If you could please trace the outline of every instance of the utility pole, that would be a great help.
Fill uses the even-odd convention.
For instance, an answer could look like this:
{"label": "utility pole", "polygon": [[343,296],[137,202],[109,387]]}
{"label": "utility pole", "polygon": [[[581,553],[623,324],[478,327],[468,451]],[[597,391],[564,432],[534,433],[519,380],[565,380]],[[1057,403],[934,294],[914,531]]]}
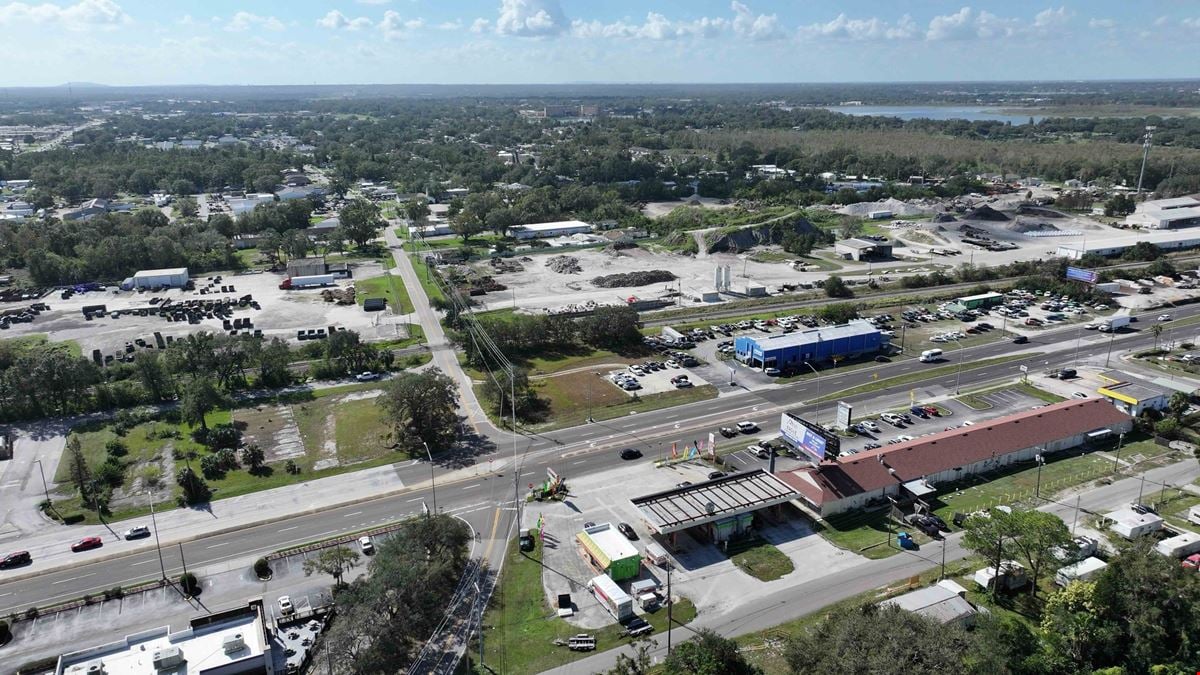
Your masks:
{"label": "utility pole", "polygon": [[1118,469],[1119,455],[1123,442],[1124,433],[1120,433],[1119,438],[1118,445],[1114,456],[1113,473],[1115,474]]}
{"label": "utility pole", "polygon": [[819,418],[821,399],[821,377],[819,372],[810,362],[806,361],[803,363],[812,370],[816,376],[817,397],[816,398],[816,408],[814,412],[814,418]]}
{"label": "utility pole", "polygon": [[673,627],[673,617],[672,613],[673,605],[671,591],[671,577],[672,565],[668,562],[667,569],[667,598],[666,598],[668,614],[667,637],[667,656],[670,657],[672,646],[672,642],[671,631]]}
{"label": "utility pole", "polygon": [[436,486],[434,468],[431,452],[426,442],[422,441],[422,443],[427,453],[427,457],[430,465],[431,477],[431,487],[433,507],[434,514],[437,512],[436,497]]}
{"label": "utility pole", "polygon": [[1143,179],[1149,151],[1151,147],[1152,143],[1153,132],[1156,130],[1156,126],[1146,126],[1143,145],[1143,157],[1139,174],[1137,192],[1138,199],[1141,197],[1143,189]]}
{"label": "utility pole", "polygon": [[1109,365],[1113,343],[1115,339],[1115,332],[1110,332],[1110,341],[1107,352],[1106,357],[1105,368],[1109,367]]}
{"label": "utility pole", "polygon": [[1074,513],[1071,529],[1071,536],[1074,537],[1075,535],[1080,505],[1081,496],[1077,494],[1077,498]]}
{"label": "utility pole", "polygon": [[1035,491],[1035,499],[1040,501],[1040,482],[1042,469],[1045,463],[1044,457],[1041,453],[1035,454],[1035,459],[1038,465],[1038,470]]}
{"label": "utility pole", "polygon": [[165,565],[163,560],[160,539],[156,521],[154,496],[152,492],[148,492],[150,495],[150,503],[152,519],[152,526],[153,526],[157,552],[160,565],[160,569],[163,581],[167,581],[167,576],[165,572]]}

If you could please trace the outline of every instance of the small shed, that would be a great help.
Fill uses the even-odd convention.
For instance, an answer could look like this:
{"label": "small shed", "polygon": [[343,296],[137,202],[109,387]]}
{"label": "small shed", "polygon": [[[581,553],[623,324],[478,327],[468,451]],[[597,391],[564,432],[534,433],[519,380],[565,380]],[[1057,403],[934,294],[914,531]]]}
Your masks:
{"label": "small shed", "polygon": [[363,308],[365,312],[383,311],[386,307],[386,298],[366,298],[363,304]]}

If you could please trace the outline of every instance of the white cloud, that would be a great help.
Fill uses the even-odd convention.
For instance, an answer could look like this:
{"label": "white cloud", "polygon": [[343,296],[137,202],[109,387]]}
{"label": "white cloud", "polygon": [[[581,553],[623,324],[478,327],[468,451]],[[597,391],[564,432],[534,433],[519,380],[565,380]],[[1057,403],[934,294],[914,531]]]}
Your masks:
{"label": "white cloud", "polygon": [[1048,8],[1040,12],[1035,16],[1034,25],[1037,28],[1054,28],[1066,24],[1074,14],[1067,10],[1065,6],[1061,6],[1057,9]]}
{"label": "white cloud", "polygon": [[476,18],[472,23],[469,30],[473,33],[482,33],[487,31],[490,27],[491,23],[489,20],[482,18]]}
{"label": "white cloud", "polygon": [[463,22],[458,19],[451,21],[446,21],[436,25],[439,30],[455,31],[463,29]]}
{"label": "white cloud", "polygon": [[727,19],[705,17],[689,21],[674,21],[661,14],[649,12],[644,23],[636,24],[620,21],[606,24],[598,21],[585,22],[577,20],[572,23],[571,31],[573,36],[585,38],[614,38],[659,40],[669,40],[693,37],[704,38],[716,37],[726,31],[731,25]]}
{"label": "white cloud", "polygon": [[857,41],[902,40],[912,39],[920,36],[921,32],[915,21],[908,15],[902,16],[900,20],[894,24],[875,17],[867,19],[850,19],[844,14],[839,14],[836,18],[826,23],[811,24],[800,29],[800,37],[813,38],[828,38]]}
{"label": "white cloud", "polygon": [[406,38],[411,31],[421,28],[424,24],[424,20],[419,18],[406,20],[397,12],[393,10],[387,10],[384,14],[383,19],[379,22],[378,26],[385,39],[390,40],[396,40]]}
{"label": "white cloud", "polygon": [[926,40],[937,41],[979,39],[990,39],[1010,37],[1016,32],[1019,25],[1018,20],[1001,18],[986,11],[976,12],[969,7],[964,7],[954,14],[937,16],[931,20],[926,35]]}
{"label": "white cloud", "polygon": [[782,38],[785,34],[780,27],[777,15],[773,14],[754,14],[749,7],[736,0],[732,1],[731,8],[735,15],[732,24],[735,34],[754,40],[770,40]]}
{"label": "white cloud", "polygon": [[1200,17],[1191,17],[1182,19],[1181,24],[1185,27],[1194,30],[1200,30]]}
{"label": "white cloud", "polygon": [[1114,28],[1117,24],[1113,19],[1107,18],[1094,18],[1089,20],[1088,24],[1089,28],[1096,29],[1109,29]]}
{"label": "white cloud", "polygon": [[524,37],[541,37],[557,35],[567,28],[568,23],[557,0],[501,0],[500,12],[495,24],[496,33]]}
{"label": "white cloud", "polygon": [[318,26],[333,30],[348,30],[353,31],[371,27],[372,21],[366,17],[349,18],[337,10],[330,10],[325,16],[316,22]]}
{"label": "white cloud", "polygon": [[131,22],[130,18],[117,3],[110,0],[81,0],[75,4],[61,5],[48,2],[36,5],[17,2],[0,5],[0,25],[39,24],[58,24],[70,30],[83,30],[96,27],[113,26]]}
{"label": "white cloud", "polygon": [[260,28],[271,31],[283,31],[285,27],[282,21],[273,16],[262,16],[244,11],[239,11],[233,16],[225,26],[225,30],[233,32],[244,32],[256,28]]}
{"label": "white cloud", "polygon": [[372,5],[382,5],[389,4],[392,0],[356,0],[357,4]]}

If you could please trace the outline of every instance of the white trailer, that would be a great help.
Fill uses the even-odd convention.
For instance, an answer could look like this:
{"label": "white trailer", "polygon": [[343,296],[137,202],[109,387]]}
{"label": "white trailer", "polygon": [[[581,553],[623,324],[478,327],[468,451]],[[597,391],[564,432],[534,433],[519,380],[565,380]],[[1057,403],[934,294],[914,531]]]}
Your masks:
{"label": "white trailer", "polygon": [[1062,568],[1055,574],[1055,583],[1060,586],[1067,586],[1073,581],[1086,581],[1099,574],[1108,564],[1096,557],[1088,557],[1076,563]]}
{"label": "white trailer", "polygon": [[634,615],[633,604],[633,598],[625,592],[607,575],[600,575],[589,581],[589,587],[597,599],[614,614],[619,622]]}
{"label": "white trailer", "polygon": [[1200,525],[1200,505],[1195,505],[1197,506],[1192,506],[1189,510],[1187,518],[1190,523]]}
{"label": "white trailer", "polygon": [[331,274],[324,274],[320,275],[298,276],[287,279],[279,286],[283,290],[309,288],[328,286],[335,284],[335,277]]}
{"label": "white trailer", "polygon": [[894,214],[889,210],[877,210],[875,211],[870,211],[868,214],[868,218],[874,220],[878,220],[892,218]]}
{"label": "white trailer", "polygon": [[1180,559],[1184,558],[1194,553],[1200,552],[1200,535],[1192,532],[1185,532],[1176,536],[1167,538],[1160,541],[1155,545],[1155,551],[1165,556]]}

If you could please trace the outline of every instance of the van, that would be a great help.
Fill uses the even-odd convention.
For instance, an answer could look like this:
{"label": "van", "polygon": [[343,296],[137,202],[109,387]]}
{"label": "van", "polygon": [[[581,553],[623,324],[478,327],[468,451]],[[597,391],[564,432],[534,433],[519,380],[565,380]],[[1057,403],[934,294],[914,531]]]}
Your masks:
{"label": "van", "polygon": [[941,359],[944,352],[940,349],[931,349],[922,352],[919,359],[921,362],[928,363],[937,361]]}

